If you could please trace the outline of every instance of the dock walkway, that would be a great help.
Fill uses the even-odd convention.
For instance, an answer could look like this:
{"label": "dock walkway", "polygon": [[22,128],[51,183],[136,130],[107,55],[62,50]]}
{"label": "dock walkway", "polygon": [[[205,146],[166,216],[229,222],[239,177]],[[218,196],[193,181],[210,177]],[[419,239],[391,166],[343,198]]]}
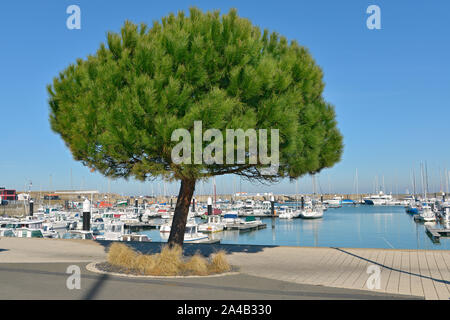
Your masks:
{"label": "dock walkway", "polygon": [[125,223],[125,229],[129,229],[132,231],[137,231],[154,229],[158,229],[163,223],[149,222],[145,223]]}
{"label": "dock walkway", "polygon": [[267,227],[267,224],[263,223],[259,224],[248,224],[239,223],[235,224],[227,224],[224,229],[227,230],[238,230],[241,232],[246,232],[250,231],[263,229]]}
{"label": "dock walkway", "polygon": [[[304,284],[311,284],[332,287],[357,289],[388,293],[421,296],[427,299],[439,299],[446,300],[450,299],[450,250],[414,250],[347,248],[288,247],[265,247],[258,252],[251,254],[244,252],[234,252],[229,257],[230,263],[240,266],[240,272],[273,279]],[[379,288],[369,289],[367,282],[375,273],[379,274],[380,284]]]}
{"label": "dock walkway", "polygon": [[426,226],[426,231],[429,236],[432,240],[434,242],[440,242],[440,238],[443,237],[449,237],[450,235],[450,229],[444,229],[432,228],[428,226]]}

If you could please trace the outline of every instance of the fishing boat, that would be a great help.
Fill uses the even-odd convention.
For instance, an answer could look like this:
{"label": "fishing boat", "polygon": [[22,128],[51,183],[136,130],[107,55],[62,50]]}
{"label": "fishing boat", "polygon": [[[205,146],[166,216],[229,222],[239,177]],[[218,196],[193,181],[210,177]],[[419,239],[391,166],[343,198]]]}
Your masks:
{"label": "fishing boat", "polygon": [[[14,233],[16,237],[25,238],[44,238],[44,229],[43,225],[45,221],[40,219],[39,220],[29,216],[23,220],[17,220],[13,219],[8,221],[7,223],[3,222],[0,226],[2,228],[7,228],[11,229]],[[54,232],[49,232],[45,235],[50,235],[54,236]]]}
{"label": "fishing boat", "polygon": [[15,234],[13,229],[11,228],[0,228],[0,237],[16,237],[16,234]]}
{"label": "fishing boat", "polygon": [[211,216],[207,216],[208,222],[199,224],[198,228],[200,232],[212,233],[219,232],[223,231],[226,224],[221,221],[221,216],[215,215]]}
{"label": "fishing boat", "polygon": [[124,234],[125,232],[125,228],[124,230],[125,223],[122,221],[113,221],[115,222],[105,223],[104,225],[103,232],[100,234],[94,237],[98,240],[102,240],[119,241]]}
{"label": "fishing boat", "polygon": [[[14,228],[17,227],[19,220],[14,218],[2,218],[4,219],[0,220],[0,236],[11,236],[15,237]],[[13,235],[11,235],[11,232],[13,232]]]}
{"label": "fishing boat", "polygon": [[93,231],[77,230],[71,230],[63,234],[62,239],[69,239],[88,240],[94,240],[94,236],[92,232]]}
{"label": "fishing boat", "polygon": [[68,221],[66,220],[60,220],[62,221],[56,220],[56,221],[51,219],[50,222],[52,230],[56,231],[57,232],[62,232],[66,230],[67,230],[68,226]]}
{"label": "fishing boat", "polygon": [[41,229],[19,228],[16,228],[15,230],[14,228],[14,232],[17,238],[42,238],[44,237],[43,233]]}
{"label": "fishing boat", "polygon": [[59,237],[59,233],[53,229],[53,224],[51,223],[43,223],[42,226],[42,232],[44,237],[47,238],[57,238]]}
{"label": "fishing boat", "polygon": [[209,239],[208,235],[205,234],[198,231],[198,224],[189,224],[189,222],[186,226],[184,237],[184,242],[197,243],[208,241]]}

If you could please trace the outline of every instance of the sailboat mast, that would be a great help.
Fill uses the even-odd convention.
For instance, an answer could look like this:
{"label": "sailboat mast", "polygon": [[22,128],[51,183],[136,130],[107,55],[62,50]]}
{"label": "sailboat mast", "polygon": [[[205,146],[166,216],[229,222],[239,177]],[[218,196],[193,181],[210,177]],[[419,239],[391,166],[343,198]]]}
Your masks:
{"label": "sailboat mast", "polygon": [[213,177],[214,192],[214,206],[216,206],[216,184],[215,177]]}
{"label": "sailboat mast", "polygon": [[424,177],[424,170],[422,161],[420,165],[421,169],[421,180],[422,188],[424,199],[425,201],[426,199],[426,193]]}
{"label": "sailboat mast", "polygon": [[446,168],[445,170],[445,185],[446,183],[445,191],[448,193],[449,192],[448,187],[448,180],[450,180],[450,170],[449,172]]}

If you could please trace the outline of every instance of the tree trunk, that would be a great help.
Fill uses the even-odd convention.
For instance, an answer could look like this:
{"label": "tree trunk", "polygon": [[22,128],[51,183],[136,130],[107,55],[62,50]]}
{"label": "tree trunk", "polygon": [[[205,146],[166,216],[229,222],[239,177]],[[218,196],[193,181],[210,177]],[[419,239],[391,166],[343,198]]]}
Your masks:
{"label": "tree trunk", "polygon": [[181,180],[181,184],[179,194],[177,200],[168,243],[169,247],[173,247],[174,245],[178,245],[182,247],[184,239],[184,235],[191,201],[195,188],[196,179],[185,179]]}

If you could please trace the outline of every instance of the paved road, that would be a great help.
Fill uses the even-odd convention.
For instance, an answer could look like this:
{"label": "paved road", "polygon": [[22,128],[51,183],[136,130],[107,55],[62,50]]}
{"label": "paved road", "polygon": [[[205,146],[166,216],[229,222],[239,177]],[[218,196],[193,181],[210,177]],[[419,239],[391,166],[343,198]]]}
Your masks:
{"label": "paved road", "polygon": [[[224,249],[231,264],[239,268],[240,274],[217,278],[164,280],[142,280],[105,277],[90,273],[82,267],[86,283],[82,290],[66,292],[65,286],[60,287],[59,279],[66,277],[65,268],[72,263],[82,265],[92,261],[106,260],[107,242],[43,239],[0,238],[0,298],[15,297],[44,297],[49,288],[57,293],[55,297],[68,298],[72,297],[83,298],[125,298],[129,297],[149,299],[169,297],[176,299],[223,299],[252,298],[256,299],[309,298],[374,298],[381,297],[390,298],[399,295],[420,297],[428,299],[450,299],[450,251],[322,248],[256,246],[238,245],[184,245],[187,254],[200,250],[205,256],[218,249]],[[367,279],[372,275],[367,272],[370,265],[378,269],[380,277],[380,288],[375,290],[367,290]],[[157,251],[161,248],[161,243],[135,243],[135,249],[146,253]],[[96,294],[89,294],[89,288],[99,288]],[[132,293],[120,289],[122,286],[131,292],[136,288],[141,288]],[[23,281],[24,277],[31,282]]]}
{"label": "paved road", "polygon": [[410,296],[388,295],[374,292],[305,285],[264,278],[243,274],[206,278],[164,279],[141,279],[111,276],[93,273],[86,270],[86,263],[77,263],[81,270],[80,289],[69,290],[65,284],[70,275],[66,273],[67,268],[72,263],[28,263],[24,264],[10,263],[1,263],[0,268],[0,299],[163,299],[184,300],[188,299],[215,300],[233,300],[246,299],[250,300],[279,299],[403,299],[410,299]]}

